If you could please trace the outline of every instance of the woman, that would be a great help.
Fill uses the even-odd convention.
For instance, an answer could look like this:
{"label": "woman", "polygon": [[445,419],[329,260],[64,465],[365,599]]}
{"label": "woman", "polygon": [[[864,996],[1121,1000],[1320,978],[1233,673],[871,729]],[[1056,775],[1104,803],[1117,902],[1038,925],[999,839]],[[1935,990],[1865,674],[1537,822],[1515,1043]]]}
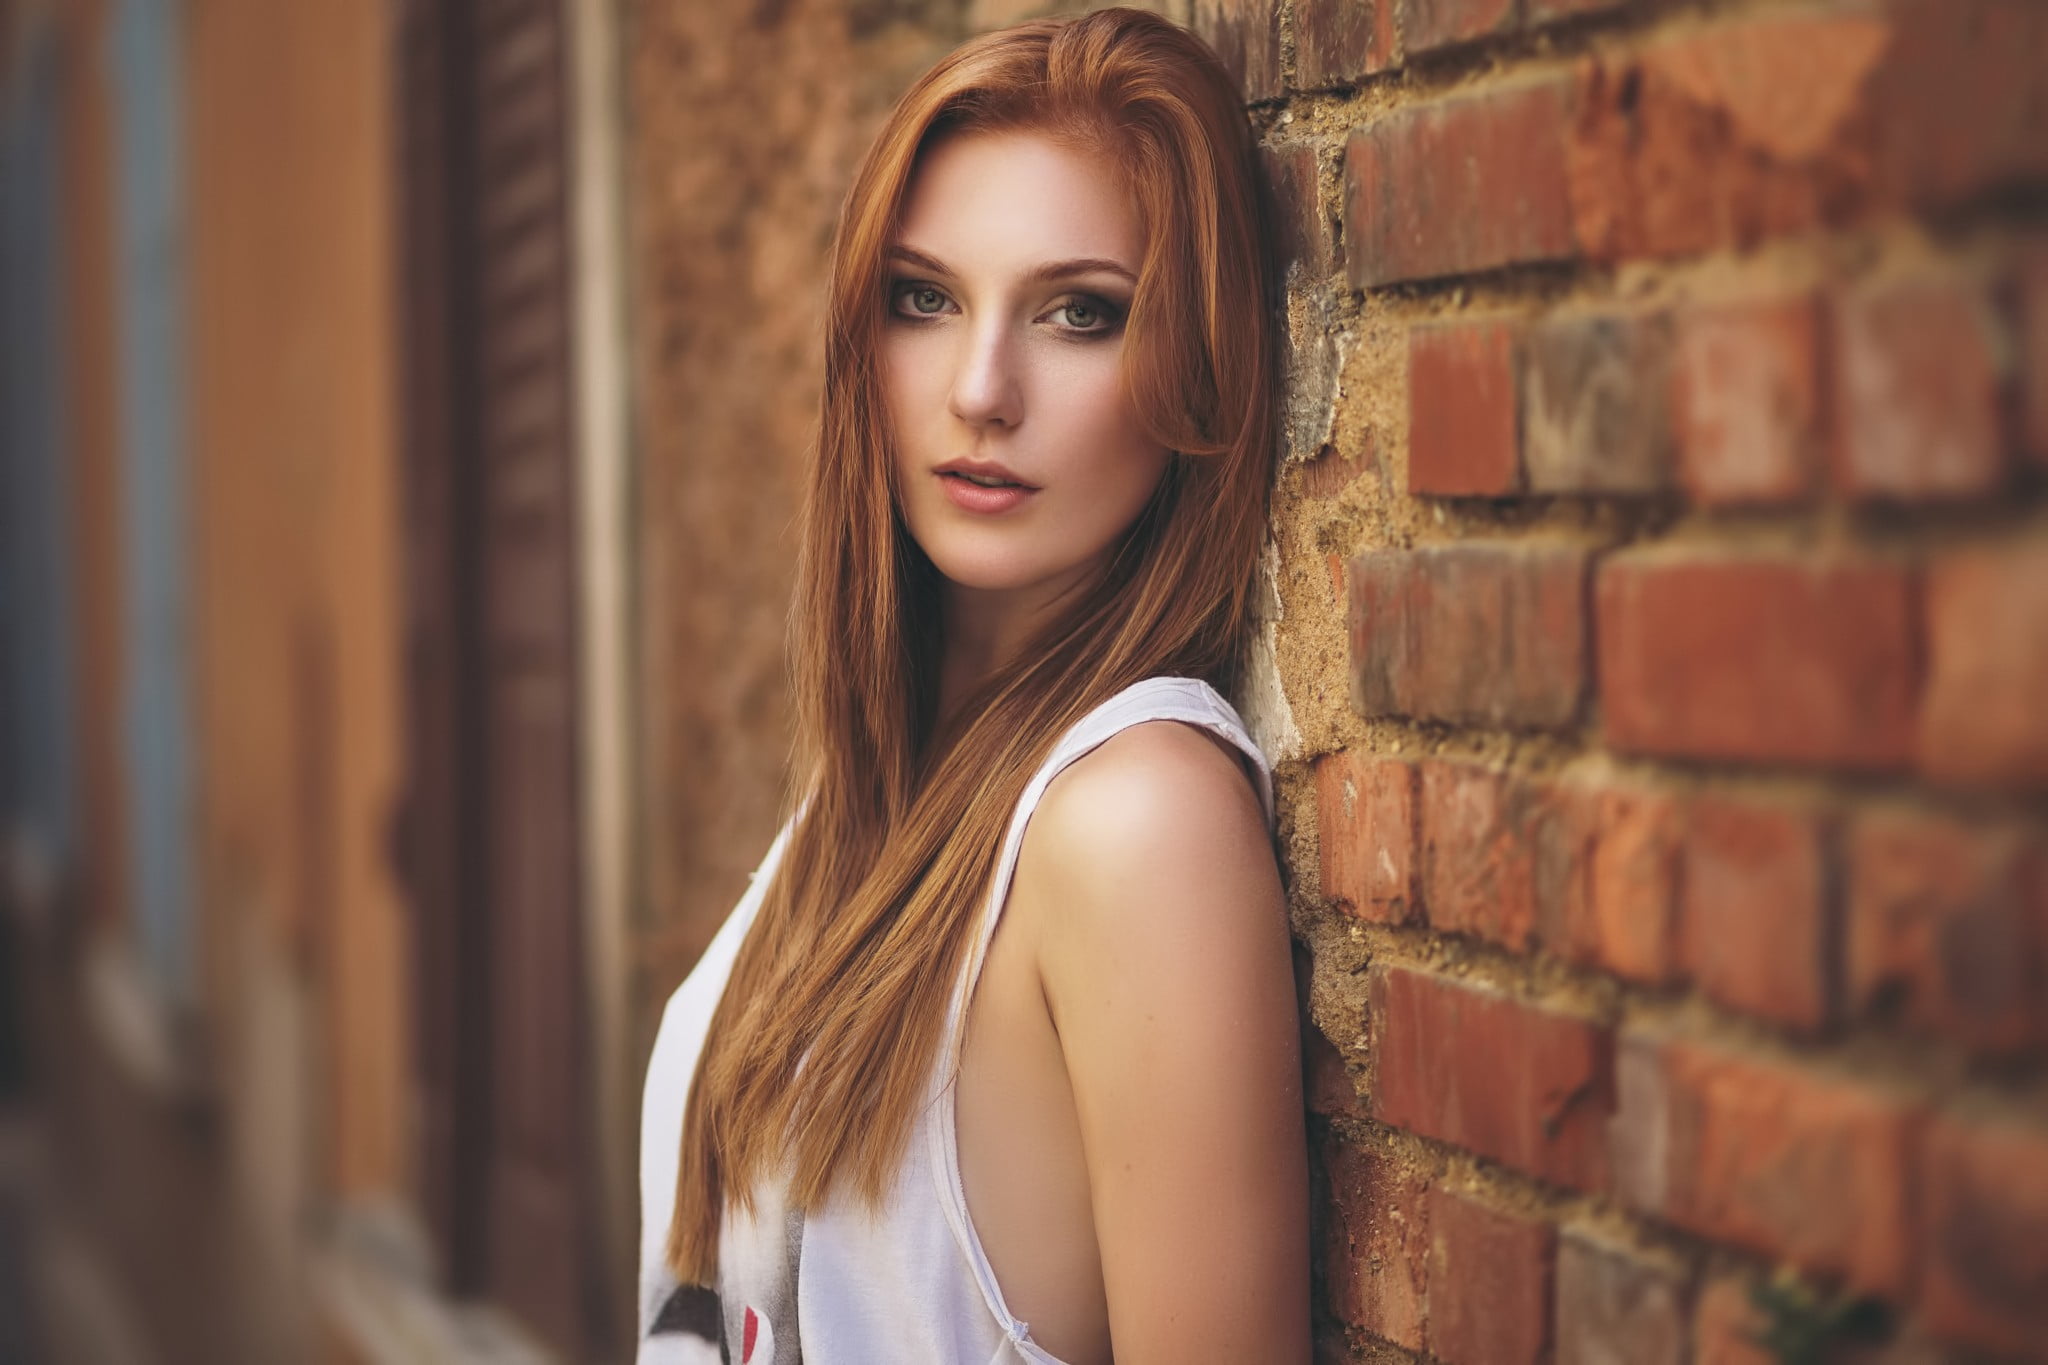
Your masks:
{"label": "woman", "polygon": [[1155,15],[1111,9],[1074,20],[1032,22],[969,42],[928,73],[893,111],[856,176],[835,240],[821,428],[805,509],[793,628],[801,799],[731,917],[667,1007],[647,1077],[642,1136],[641,1362],[728,1359],[748,1365],[1029,1361],[1062,1365],[1306,1361],[1309,1353],[1307,1177],[1288,925],[1273,842],[1270,768],[1227,702],[1245,642],[1272,465],[1271,271],[1249,132],[1232,84],[1205,45]]}

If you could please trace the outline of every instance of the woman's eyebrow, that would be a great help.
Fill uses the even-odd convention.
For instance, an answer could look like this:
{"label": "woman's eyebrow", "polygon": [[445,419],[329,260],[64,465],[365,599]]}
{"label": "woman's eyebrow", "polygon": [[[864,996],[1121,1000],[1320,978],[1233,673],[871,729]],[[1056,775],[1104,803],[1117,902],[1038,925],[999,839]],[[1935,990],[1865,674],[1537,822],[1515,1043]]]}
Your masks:
{"label": "woman's eyebrow", "polygon": [[[1032,269],[1025,277],[1028,282],[1036,283],[1090,273],[1104,273],[1114,275],[1135,286],[1137,277],[1125,265],[1113,259],[1084,257],[1044,263]],[[889,257],[947,277],[954,275],[951,268],[937,258],[914,248],[900,244],[890,248]]]}

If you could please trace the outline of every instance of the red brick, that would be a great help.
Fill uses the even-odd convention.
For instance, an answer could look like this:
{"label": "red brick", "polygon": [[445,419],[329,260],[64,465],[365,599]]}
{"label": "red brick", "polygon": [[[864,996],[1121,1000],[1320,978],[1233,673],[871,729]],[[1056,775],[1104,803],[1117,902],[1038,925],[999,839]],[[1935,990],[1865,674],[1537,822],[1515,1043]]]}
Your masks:
{"label": "red brick", "polygon": [[1427,1352],[1448,1365],[1531,1365],[1548,1358],[1556,1234],[1551,1226],[1492,1208],[1439,1186],[1429,1197],[1430,1242]]}
{"label": "red brick", "polygon": [[1543,916],[1538,883],[1539,827],[1552,816],[1539,789],[1519,777],[1463,764],[1431,761],[1421,766],[1419,839],[1421,899],[1428,921],[1435,930],[1473,935],[1519,952],[1535,943]]}
{"label": "red brick", "polygon": [[1527,728],[1564,728],[1576,722],[1585,688],[1587,654],[1585,611],[1587,551],[1566,544],[1467,544],[1367,551],[1351,560],[1349,610],[1353,707],[1363,716],[1400,715],[1470,724]]}
{"label": "red brick", "polygon": [[1399,760],[1370,758],[1345,752],[1325,756],[1316,763],[1323,894],[1344,913],[1373,922],[1399,924],[1418,918],[1419,902],[1416,889],[1416,820],[1417,776],[1413,766]]}
{"label": "red brick", "polygon": [[1615,1068],[1618,1105],[1609,1131],[1615,1190],[1632,1207],[1700,1234],[1825,1275],[1840,1275],[1856,1289],[1897,1293],[1907,1281],[1910,1237],[1908,1161],[1917,1113],[1905,1100],[1883,1091],[1788,1063],[1750,1056],[1695,1042],[1632,1031],[1617,1042]]}
{"label": "red brick", "polygon": [[2048,1337],[2048,1133],[2014,1124],[1974,1122],[1946,1115],[1929,1125],[1920,1180],[1925,1198],[1921,1305],[1931,1323],[1941,1334],[1985,1349],[2034,1359]]}
{"label": "red brick", "polygon": [[2038,787],[2048,783],[2048,586],[2048,542],[1960,550],[1937,559],[1930,569],[1927,586],[1928,682],[1919,727],[1920,764],[1926,772],[1945,781]]}
{"label": "red brick", "polygon": [[2031,0],[1907,0],[1880,13],[1785,14],[1709,26],[1636,51],[1582,62],[1568,160],[1577,237],[1586,253],[1604,259],[1682,254],[1755,243],[1903,205],[1947,206],[2036,181],[2048,171],[2048,9]]}
{"label": "red brick", "polygon": [[1705,993],[1728,1008],[1806,1031],[1818,1030],[1835,1018],[1825,847],[1821,827],[1811,814],[1705,796],[1690,803],[1682,882],[1682,935],[1686,965]]}
{"label": "red brick", "polygon": [[[1326,499],[1338,496],[1356,480],[1371,458],[1345,458],[1333,446],[1325,445],[1312,457],[1293,466],[1298,472],[1298,488],[1305,498]],[[1331,573],[1333,594],[1342,594],[1342,557],[1332,552],[1327,559],[1337,567]]]}
{"label": "red brick", "polygon": [[1775,1365],[1779,1356],[1763,1348],[1762,1338],[1769,1324],[1751,1300],[1752,1286],[1748,1281],[1731,1277],[1713,1280],[1701,1292],[1695,1312],[1693,1338],[1694,1365]]}
{"label": "red brick", "polygon": [[1521,391],[1523,459],[1528,490],[1534,493],[1585,494],[1638,494],[1659,491],[1670,482],[1672,429],[1668,398],[1671,352],[1670,329],[1665,319],[1598,316],[1552,319],[1531,329],[1524,343]]}
{"label": "red brick", "polygon": [[1983,1048],[2017,1048],[2041,1036],[2045,946],[2037,941],[2038,927],[2048,923],[2048,877],[2039,852],[2019,829],[1977,829],[1949,819],[1897,811],[1877,811],[1856,819],[1848,847],[1847,984],[1856,1008],[1896,1016],[1915,1029]]}
{"label": "red brick", "polygon": [[1568,259],[1576,255],[1563,161],[1569,85],[1562,79],[1522,88],[1461,97],[1392,114],[1353,134],[1347,147],[1344,237],[1350,283],[1356,288],[1489,270],[1508,265]]}
{"label": "red brick", "polygon": [[[1651,985],[1667,984],[1679,975],[1679,871],[1682,864],[1684,821],[1678,801],[1667,794],[1634,787],[1600,788],[1565,787],[1553,792],[1555,815],[1543,828],[1558,866],[1538,869],[1539,913],[1545,939],[1570,960]],[[1547,914],[1541,900],[1547,895],[1557,898],[1557,911]]]}
{"label": "red brick", "polygon": [[1905,570],[1882,562],[1857,560],[1808,561],[1789,558],[1656,550],[1610,558],[1598,574],[1596,594],[1599,687],[1608,743],[1618,750],[1662,756],[1883,769],[1899,766],[1910,756],[1917,675],[1910,580]]}
{"label": "red brick", "polygon": [[1323,1263],[1330,1295],[1330,1312],[1341,1320],[1412,1351],[1422,1350],[1429,1250],[1428,1179],[1404,1170],[1397,1158],[1385,1152],[1355,1146],[1332,1134],[1323,1146],[1333,1205],[1324,1227]]}
{"label": "red brick", "polygon": [[1394,62],[1394,0],[1298,0],[1295,13],[1296,75],[1299,88],[1314,89],[1355,82],[1390,67]]}
{"label": "red brick", "polygon": [[1369,1033],[1377,1071],[1370,1107],[1379,1121],[1462,1147],[1552,1182],[1585,1190],[1601,1189],[1607,1181],[1603,1126],[1612,1108],[1610,1035],[1595,1022],[1427,973],[1381,965],[1368,978]]}
{"label": "red brick", "polygon": [[1296,144],[1280,147],[1261,147],[1261,156],[1272,190],[1277,219],[1277,236],[1283,268],[1299,263],[1308,277],[1319,278],[1334,268],[1334,231],[1330,218],[1321,208],[1317,151],[1312,145]]}
{"label": "red brick", "polygon": [[2028,252],[2020,270],[2018,331],[2021,356],[2026,446],[2036,461],[2048,465],[2048,244],[2041,244]]}
{"label": "red brick", "polygon": [[1851,497],[1903,501],[1981,497],[1998,489],[2006,474],[2006,441],[2002,427],[1997,325],[1988,295],[1976,285],[1956,278],[1893,283],[1838,299],[1833,310],[1834,475],[1839,488]]}
{"label": "red brick", "polygon": [[1908,0],[1897,5],[1897,32],[1883,69],[1871,83],[1867,100],[1874,112],[1870,133],[1883,196],[1887,201],[1946,207],[2002,187],[2026,185],[2048,174],[2048,9],[2034,0]]}
{"label": "red brick", "polygon": [[1622,8],[1635,0],[1526,0],[1526,23],[1532,26],[1581,15]]}
{"label": "red brick", "polygon": [[1568,1230],[1561,1235],[1557,1258],[1556,1357],[1560,1362],[1626,1362],[1630,1365],[1686,1365],[1685,1277],[1679,1271],[1580,1230]]}
{"label": "red brick", "polygon": [[1522,484],[1519,447],[1517,328],[1506,321],[1428,325],[1411,331],[1408,350],[1409,430],[1408,488],[1411,493],[1445,496],[1502,496],[1519,492]]}
{"label": "red brick", "polygon": [[1412,56],[1439,48],[1484,38],[1514,28],[1516,17],[1516,0],[1399,0],[1401,19],[1400,27],[1408,55]]}
{"label": "red brick", "polygon": [[1194,0],[1191,27],[1211,45],[1239,85],[1247,102],[1268,99],[1282,94],[1278,0]]}
{"label": "red brick", "polygon": [[1819,464],[1820,396],[1818,311],[1813,298],[1735,304],[1686,311],[1678,317],[1672,394],[1681,483],[1692,500],[1709,507],[1797,502],[1815,492]]}
{"label": "red brick", "polygon": [[1655,44],[1640,53],[1582,61],[1568,159],[1576,235],[1585,253],[1603,259],[1684,254],[1755,243],[1851,215],[1871,200],[1870,131],[1863,95],[1872,73],[1889,52],[1889,22],[1869,15],[1777,15],[1716,26]]}
{"label": "red brick", "polygon": [[1584,780],[1538,784],[1517,777],[1517,795],[1526,805],[1528,818],[1516,837],[1517,843],[1529,847],[1535,923],[1530,937],[1557,956],[1584,965],[1597,961],[1598,941],[1590,903],[1591,868],[1597,843],[1601,790]]}

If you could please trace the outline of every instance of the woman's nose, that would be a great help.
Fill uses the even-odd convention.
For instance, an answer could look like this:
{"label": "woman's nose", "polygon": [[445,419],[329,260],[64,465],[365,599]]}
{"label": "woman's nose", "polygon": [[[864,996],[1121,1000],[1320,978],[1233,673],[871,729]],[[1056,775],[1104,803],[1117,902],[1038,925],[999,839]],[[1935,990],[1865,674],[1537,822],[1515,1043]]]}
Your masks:
{"label": "woman's nose", "polygon": [[958,418],[978,427],[994,424],[1014,427],[1022,417],[1022,394],[1013,351],[1014,341],[999,324],[993,322],[966,329],[948,405]]}

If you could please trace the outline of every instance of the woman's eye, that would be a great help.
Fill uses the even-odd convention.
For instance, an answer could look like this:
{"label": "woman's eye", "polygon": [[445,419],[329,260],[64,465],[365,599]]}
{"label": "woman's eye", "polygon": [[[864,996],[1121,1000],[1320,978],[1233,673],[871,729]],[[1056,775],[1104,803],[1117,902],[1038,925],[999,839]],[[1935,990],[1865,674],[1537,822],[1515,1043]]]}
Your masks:
{"label": "woman's eye", "polygon": [[1114,320],[1113,311],[1100,301],[1084,298],[1067,300],[1054,310],[1054,316],[1065,315],[1065,324],[1069,329],[1080,332],[1099,332],[1109,330]]}
{"label": "woman's eye", "polygon": [[905,284],[898,287],[897,298],[907,305],[907,312],[914,316],[931,316],[943,311],[947,300],[944,292],[931,285]]}

